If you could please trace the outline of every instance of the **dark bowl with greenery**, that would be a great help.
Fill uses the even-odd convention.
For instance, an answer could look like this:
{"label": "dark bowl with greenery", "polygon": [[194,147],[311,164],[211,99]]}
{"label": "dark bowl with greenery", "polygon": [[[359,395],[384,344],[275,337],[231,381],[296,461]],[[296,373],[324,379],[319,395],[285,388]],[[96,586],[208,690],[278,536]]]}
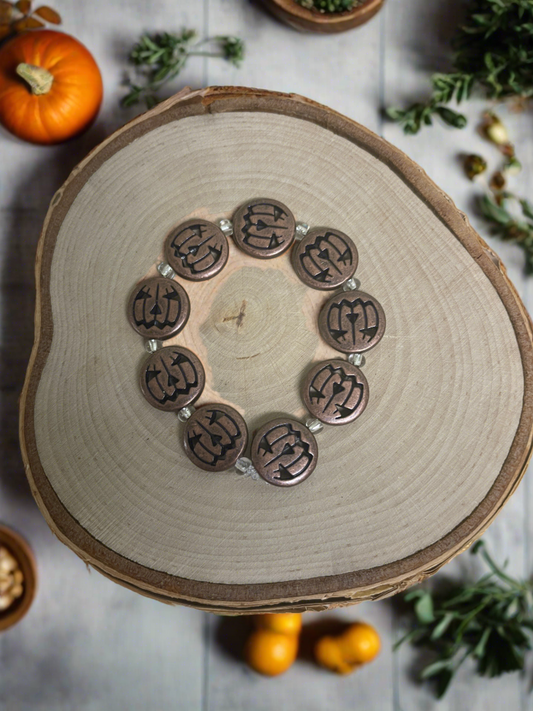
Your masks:
{"label": "dark bowl with greenery", "polygon": [[263,0],[264,4],[280,19],[300,31],[315,32],[324,34],[342,32],[360,26],[372,18],[381,8],[386,0]]}

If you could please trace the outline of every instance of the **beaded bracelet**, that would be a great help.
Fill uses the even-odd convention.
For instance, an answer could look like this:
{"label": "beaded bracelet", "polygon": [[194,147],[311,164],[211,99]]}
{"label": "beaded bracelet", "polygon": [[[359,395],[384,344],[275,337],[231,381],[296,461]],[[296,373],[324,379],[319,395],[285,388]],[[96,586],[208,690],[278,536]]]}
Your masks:
{"label": "beaded bracelet", "polygon": [[[186,454],[193,463],[203,470],[217,472],[233,468],[277,486],[291,486],[302,482],[315,470],[318,459],[318,446],[314,435],[326,425],[342,425],[354,421],[365,409],[369,396],[368,382],[360,368],[365,362],[363,354],[380,342],[385,330],[385,315],[379,301],[360,290],[354,275],[358,264],[358,253],[353,241],[341,231],[329,228],[312,228],[302,222],[297,222],[288,207],[276,200],[261,198],[250,201],[238,208],[231,220],[221,218],[217,224],[196,217],[183,222],[167,236],[164,247],[165,261],[157,265],[160,276],[146,278],[135,287],[128,301],[128,318],[134,329],[146,339],[150,355],[141,368],[140,385],[143,395],[153,407],[166,411],[178,411],[178,419],[185,424],[183,442]],[[220,403],[195,408],[191,405],[201,396],[205,383],[205,372],[199,357],[182,346],[163,346],[163,341],[178,334],[186,325],[190,312],[189,297],[175,277],[196,281],[212,278],[224,268],[229,256],[227,236],[232,236],[238,248],[255,258],[270,259],[281,255],[293,245],[292,265],[301,282],[312,288],[323,290],[342,289],[323,304],[318,320],[319,332],[327,344],[348,356],[347,360],[336,358],[313,364],[302,384],[302,398],[312,417],[303,424],[290,417],[277,418],[261,426],[252,437],[250,459],[242,456],[248,444],[248,431],[244,419],[233,407]]]}

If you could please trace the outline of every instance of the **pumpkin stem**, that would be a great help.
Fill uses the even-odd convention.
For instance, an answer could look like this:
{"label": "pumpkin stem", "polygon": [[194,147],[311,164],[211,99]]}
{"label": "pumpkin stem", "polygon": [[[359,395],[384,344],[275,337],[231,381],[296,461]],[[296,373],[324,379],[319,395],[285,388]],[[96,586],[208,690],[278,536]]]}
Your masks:
{"label": "pumpkin stem", "polygon": [[47,94],[51,89],[54,79],[53,75],[47,70],[41,67],[25,63],[20,63],[16,68],[16,73],[28,83],[31,89],[31,93],[34,95],[40,95]]}

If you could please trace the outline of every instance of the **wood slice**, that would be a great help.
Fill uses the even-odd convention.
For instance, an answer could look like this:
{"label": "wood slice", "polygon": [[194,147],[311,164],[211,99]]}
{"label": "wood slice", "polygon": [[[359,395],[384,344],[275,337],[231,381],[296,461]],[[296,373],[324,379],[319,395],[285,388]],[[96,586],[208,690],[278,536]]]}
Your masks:
{"label": "wood slice", "polygon": [[[221,87],[180,94],[126,125],[93,151],[74,171],[52,201],[37,253],[36,338],[21,403],[21,440],[26,469],[36,500],[55,534],[87,562],[119,583],[160,600],[233,613],[280,609],[319,609],[387,596],[425,578],[471,544],[491,522],[520,481],[527,464],[532,440],[532,330],[528,316],[500,263],[453,204],[408,157],[360,125],[302,97],[241,88]],[[151,408],[138,389],[138,369],[146,355],[143,342],[126,321],[125,304],[134,283],[154,271],[169,231],[191,215],[211,219],[230,215],[243,200],[266,195],[289,205],[298,220],[341,229],[358,245],[361,288],[376,297],[386,311],[387,329],[381,344],[368,353],[364,371],[370,386],[370,404],[355,424],[326,428],[319,436],[320,459],[316,472],[301,485],[283,489],[230,472],[215,474],[198,470],[184,455],[177,416]],[[306,288],[293,273],[290,254],[260,262],[231,246],[227,267],[211,281],[183,283],[191,300],[191,318],[184,331],[172,340],[198,354],[206,369],[206,388],[199,403],[226,402],[244,415],[251,431],[279,413],[305,418],[298,385],[310,363],[339,355],[318,337],[317,317],[321,304],[332,294]]]}

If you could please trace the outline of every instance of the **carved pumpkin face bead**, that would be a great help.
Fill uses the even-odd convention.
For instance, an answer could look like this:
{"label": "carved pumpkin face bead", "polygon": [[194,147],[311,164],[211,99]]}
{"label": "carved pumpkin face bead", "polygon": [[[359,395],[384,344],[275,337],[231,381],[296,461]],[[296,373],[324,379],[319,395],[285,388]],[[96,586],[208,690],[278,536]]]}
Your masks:
{"label": "carved pumpkin face bead", "polygon": [[143,337],[149,339],[166,339],[180,332],[187,322],[190,311],[190,302],[184,289],[175,281],[162,277],[150,277],[139,282],[131,294],[128,302],[127,313],[130,324]]}
{"label": "carved pumpkin face bead", "polygon": [[155,408],[166,411],[177,411],[191,404],[199,398],[205,385],[205,371],[200,361],[195,354],[185,348],[177,346],[168,346],[154,352],[143,364],[140,374],[140,387],[145,398]]}
{"label": "carved pumpkin face bead", "polygon": [[214,276],[222,270],[228,260],[229,250],[226,237],[220,228],[212,222],[194,217],[179,225],[167,238],[165,245],[165,256],[168,263],[178,275],[188,280],[197,281],[208,279]]}
{"label": "carved pumpkin face bead", "polygon": [[378,301],[373,297],[361,291],[355,290],[335,295],[324,304],[319,316],[319,330],[325,341],[336,350],[348,353],[358,353],[366,351],[374,347],[380,341],[384,334],[386,324],[384,311]]}
{"label": "carved pumpkin face bead", "polygon": [[295,218],[289,208],[282,203],[273,199],[259,198],[250,201],[241,206],[233,216],[233,237],[238,247],[255,258],[266,259],[277,257],[289,249],[294,239],[296,226]]}
{"label": "carved pumpkin face bead", "polygon": [[327,424],[340,425],[352,422],[363,412],[368,402],[369,392],[367,379],[359,368],[347,361],[339,359],[333,359],[324,362],[316,363],[307,373],[302,386],[302,397],[305,404],[312,416]]}
{"label": "carved pumpkin face bead", "polygon": [[186,423],[184,434],[184,446],[186,454],[195,465],[204,470],[215,472],[224,471],[233,467],[246,447],[248,439],[248,433],[245,421],[235,409],[227,405],[218,403],[214,405],[206,405],[196,410]]}
{"label": "carved pumpkin face bead", "polygon": [[295,272],[304,283],[312,288],[323,290],[334,289],[340,286],[353,276],[356,270],[358,262],[358,253],[354,243],[347,235],[340,231],[328,228],[314,228],[309,231],[303,239],[295,244],[292,255],[292,261]]}
{"label": "carved pumpkin face bead", "polygon": [[316,467],[318,456],[318,449],[316,440],[312,433],[300,422],[287,418],[278,418],[267,423],[258,429],[253,439],[251,449],[251,460],[256,470],[263,479],[269,483],[278,486],[292,486],[300,483],[310,476]]}

